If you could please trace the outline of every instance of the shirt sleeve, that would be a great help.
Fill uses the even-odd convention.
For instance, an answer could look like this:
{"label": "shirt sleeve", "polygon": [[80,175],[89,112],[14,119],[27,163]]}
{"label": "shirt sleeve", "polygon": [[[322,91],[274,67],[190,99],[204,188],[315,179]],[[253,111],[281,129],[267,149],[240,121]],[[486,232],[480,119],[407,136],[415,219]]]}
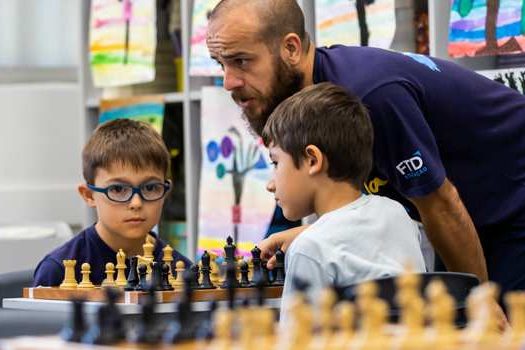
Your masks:
{"label": "shirt sleeve", "polygon": [[64,273],[62,265],[57,262],[50,257],[46,257],[40,262],[35,270],[33,280],[33,287],[42,286],[51,286],[49,287],[59,286],[62,282],[64,277]]}
{"label": "shirt sleeve", "polygon": [[434,191],[442,185],[446,176],[435,137],[424,115],[425,108],[422,104],[415,88],[408,84],[398,83],[390,83],[376,89],[364,97],[363,101],[369,111],[374,128],[374,162],[379,171],[384,174],[396,189],[405,196],[410,197],[424,196]]}

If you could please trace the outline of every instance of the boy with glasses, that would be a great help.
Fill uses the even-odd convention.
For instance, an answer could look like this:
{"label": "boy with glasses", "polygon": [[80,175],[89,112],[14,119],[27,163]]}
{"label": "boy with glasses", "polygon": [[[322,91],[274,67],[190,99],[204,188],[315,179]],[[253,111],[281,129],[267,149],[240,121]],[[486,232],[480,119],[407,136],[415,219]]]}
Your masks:
{"label": "boy with glasses", "polygon": [[[150,235],[150,241],[154,241],[154,261],[161,261],[166,244],[150,231],[159,222],[165,197],[171,188],[171,183],[166,177],[169,164],[169,153],[160,135],[146,123],[125,119],[119,119],[103,124],[97,128],[83,149],[83,175],[86,182],[79,185],[78,191],[88,206],[96,209],[98,220],[95,224],[85,229],[70,240],[47,255],[38,265],[34,274],[34,286],[58,286],[64,278],[64,267],[61,261],[72,258],[78,262],[75,267],[77,280],[81,277],[80,268],[85,261],[91,265],[91,281],[98,286],[105,278],[105,264],[109,262],[116,263],[116,255],[120,248],[129,256],[143,255],[143,248],[147,235]],[[186,257],[174,250],[173,255],[174,261],[183,260],[188,267],[191,263]]]}

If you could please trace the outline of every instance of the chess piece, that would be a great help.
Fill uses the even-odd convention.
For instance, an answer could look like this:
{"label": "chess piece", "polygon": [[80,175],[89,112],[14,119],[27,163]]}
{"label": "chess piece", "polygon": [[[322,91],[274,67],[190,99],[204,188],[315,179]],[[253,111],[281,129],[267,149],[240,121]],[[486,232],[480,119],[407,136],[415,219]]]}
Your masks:
{"label": "chess piece", "polygon": [[163,257],[162,261],[167,264],[169,268],[168,279],[169,282],[172,286],[175,280],[172,270],[173,258],[173,249],[170,245],[166,245],[163,249]]}
{"label": "chess piece", "polygon": [[225,279],[221,287],[221,288],[230,289],[238,288],[239,287],[239,283],[237,279],[236,278],[236,267],[235,262],[224,262],[225,265],[226,263],[226,270]]}
{"label": "chess piece", "polygon": [[267,267],[267,260],[262,260],[261,263],[261,278],[265,286],[267,286],[271,284],[270,281],[269,271]]}
{"label": "chess piece", "polygon": [[356,335],[354,343],[356,348],[367,347],[372,349],[376,349],[390,348],[384,333],[384,329],[388,312],[388,307],[385,301],[378,297],[378,287],[374,282],[368,281],[359,284],[357,287],[357,305],[361,318],[361,324],[358,332]]}
{"label": "chess piece", "polygon": [[232,327],[234,318],[234,314],[232,310],[228,309],[220,309],[215,312],[214,317],[214,331],[215,339],[211,341],[210,347],[211,349],[222,350],[228,350],[233,349],[232,332]]}
{"label": "chess piece", "polygon": [[449,294],[443,281],[439,279],[434,279],[427,285],[425,292],[428,300],[427,313],[431,321],[432,325],[428,335],[428,339],[429,343],[438,348],[452,348],[456,347],[457,335],[454,325],[455,315],[455,301]]}
{"label": "chess piece", "polygon": [[224,246],[225,256],[225,261],[227,264],[230,263],[234,264],[235,263],[235,259],[236,247],[234,243],[233,245],[233,238],[230,236],[228,236],[226,242],[227,240],[227,244]]}
{"label": "chess piece", "polygon": [[176,278],[172,285],[176,290],[181,290],[184,284],[183,276],[185,269],[185,262],[181,260],[180,260],[176,262],[176,269],[175,267],[176,274]]}
{"label": "chess piece", "polygon": [[469,320],[465,335],[466,341],[470,344],[495,348],[500,336],[498,329],[497,306],[497,299],[499,290],[496,284],[492,282],[486,282],[474,288],[467,298],[467,313]]}
{"label": "chess piece", "polygon": [[114,279],[115,267],[113,263],[109,262],[105,265],[106,269],[105,271],[106,275],[106,279],[104,279],[101,285],[103,287],[117,287],[116,283]]}
{"label": "chess piece", "polygon": [[[157,327],[155,320],[156,299],[154,290],[151,286],[145,289],[148,293],[144,302],[141,306],[141,311],[140,320],[136,329],[128,334],[128,342],[154,345],[159,343],[161,339],[161,333]],[[145,277],[147,270],[145,265],[141,264],[139,267],[139,274],[142,271]]]}
{"label": "chess piece", "polygon": [[210,256],[206,250],[205,250],[201,258],[201,262],[202,266],[201,268],[202,278],[202,282],[200,286],[200,289],[211,289],[215,288],[210,278],[211,269],[210,264]]}
{"label": "chess piece", "polygon": [[147,291],[149,288],[149,284],[147,278],[147,266],[141,263],[138,267],[139,281],[136,287],[135,288],[136,291]]}
{"label": "chess piece", "polygon": [[116,267],[117,271],[116,285],[119,287],[125,287],[127,284],[127,280],[125,275],[126,265],[125,260],[126,262],[126,255],[122,249],[119,249],[119,250],[116,256],[117,263]]}
{"label": "chess piece", "polygon": [[152,261],[154,260],[153,249],[154,251],[154,239],[148,234],[146,237],[145,243],[143,245],[143,258]]}
{"label": "chess piece", "polygon": [[210,275],[210,279],[212,284],[216,287],[220,285],[221,284],[220,277],[220,270],[219,266],[216,261],[217,257],[217,255],[211,252],[209,253],[210,257],[210,270],[211,268]]}
{"label": "chess piece", "polygon": [[86,330],[86,324],[84,312],[84,300],[78,299],[73,299],[72,302],[73,311],[71,315],[71,321],[64,327],[60,333],[61,338],[69,342],[80,342]]}
{"label": "chess piece", "polygon": [[77,288],[77,283],[75,275],[75,270],[76,260],[63,260],[63,264],[65,269],[64,274],[64,279],[62,283],[60,284],[59,288]]}
{"label": "chess piece", "polygon": [[161,290],[165,291],[172,290],[174,289],[169,282],[170,268],[168,264],[166,263],[162,263],[160,267],[161,271]]}
{"label": "chess piece", "polygon": [[249,269],[248,265],[246,261],[242,261],[240,264],[240,266],[241,280],[239,286],[242,288],[246,288],[251,287],[254,285],[249,281],[248,272],[249,274]]}
{"label": "chess piece", "polygon": [[284,264],[285,256],[284,252],[280,249],[278,249],[275,255],[276,259],[276,265],[274,269],[275,273],[275,278],[273,282],[272,281],[272,285],[280,286],[284,285],[285,273],[285,269]]}
{"label": "chess piece", "polygon": [[189,269],[180,274],[180,276],[184,281],[184,290],[181,299],[177,305],[177,308],[175,314],[175,318],[169,325],[163,336],[163,342],[173,344],[178,343],[192,339],[195,339],[196,335],[196,324],[193,316],[191,300],[192,301],[193,290],[192,286],[195,282],[195,273]]}
{"label": "chess piece", "polygon": [[251,251],[253,268],[252,279],[253,284],[254,282],[260,278],[259,276],[261,273],[261,261],[260,254],[261,256],[261,251],[256,245]]}
{"label": "chess piece", "polygon": [[336,318],[339,330],[335,336],[332,345],[334,349],[343,349],[347,347],[351,340],[353,336],[354,330],[354,307],[352,303],[348,301],[342,301],[337,304],[336,309]]}
{"label": "chess piece", "polygon": [[510,347],[519,348],[525,336],[525,293],[522,291],[514,291],[510,292],[507,292],[504,298],[509,314],[510,326],[504,336],[504,343]]}
{"label": "chess piece", "polygon": [[192,266],[191,264],[189,271],[191,274],[191,286],[189,286],[193,289],[200,289],[199,279],[200,277],[199,267],[197,264],[193,264]]}
{"label": "chess piece", "polygon": [[396,300],[400,308],[401,316],[401,323],[403,327],[403,333],[396,339],[399,343],[399,348],[422,348],[425,340],[424,335],[424,302],[419,292],[420,282],[420,276],[409,271],[400,275],[396,280],[397,289]]}
{"label": "chess piece", "polygon": [[77,288],[81,288],[85,289],[94,288],[93,284],[90,280],[90,274],[91,272],[89,263],[84,263],[81,265],[81,269],[82,279],[80,283],[77,287]]}
{"label": "chess piece", "polygon": [[106,338],[106,342],[112,344],[125,339],[125,332],[122,314],[116,304],[117,300],[121,294],[120,290],[110,287],[105,289],[107,303],[103,306],[106,310],[107,318],[107,329],[105,334]]}
{"label": "chess piece", "polygon": [[130,266],[127,281],[127,285],[126,283],[125,290],[128,291],[134,290],[137,286],[139,281],[138,270],[138,257],[135,256],[130,259]]}

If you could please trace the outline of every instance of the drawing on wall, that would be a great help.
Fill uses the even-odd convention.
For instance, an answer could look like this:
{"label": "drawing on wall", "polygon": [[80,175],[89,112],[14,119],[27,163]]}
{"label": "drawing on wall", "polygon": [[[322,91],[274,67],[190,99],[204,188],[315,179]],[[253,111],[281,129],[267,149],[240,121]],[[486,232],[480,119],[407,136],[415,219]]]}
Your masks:
{"label": "drawing on wall", "polygon": [[100,107],[99,123],[101,124],[111,120],[124,118],[137,120],[145,122],[149,124],[162,135],[162,128],[165,108],[164,101],[162,96],[153,96],[139,96],[107,100],[101,100]]}
{"label": "drawing on wall", "polygon": [[222,76],[222,71],[220,66],[215,61],[211,59],[206,44],[206,38],[209,14],[219,1],[220,0],[195,0],[194,2],[192,16],[192,26],[190,42],[190,69],[189,74],[193,76]]}
{"label": "drawing on wall", "polygon": [[525,68],[511,68],[509,69],[483,70],[476,72],[506,86],[515,90],[525,95]]}
{"label": "drawing on wall", "polygon": [[328,46],[336,44],[370,46],[388,49],[391,45],[394,37],[396,27],[395,12],[395,4],[394,0],[317,0],[315,4],[316,32],[317,46]]}
{"label": "drawing on wall", "polygon": [[205,87],[202,92],[201,123],[201,134],[202,154],[199,209],[199,238],[198,243],[199,255],[205,250],[212,251],[222,256],[224,243],[228,236],[232,236],[240,254],[247,255],[256,243],[263,239],[271,221],[275,206],[274,196],[265,190],[272,171],[268,157],[267,151],[260,141],[248,132],[246,124],[241,118],[241,111],[224,89],[219,87]]}
{"label": "drawing on wall", "polygon": [[525,45],[525,8],[523,0],[451,0],[451,10],[449,30],[449,39],[448,52],[451,57],[476,56],[521,53]]}
{"label": "drawing on wall", "polygon": [[119,86],[153,81],[155,77],[155,52],[157,39],[156,34],[156,0],[93,0],[91,4],[89,45],[91,69],[94,86],[101,87]]}

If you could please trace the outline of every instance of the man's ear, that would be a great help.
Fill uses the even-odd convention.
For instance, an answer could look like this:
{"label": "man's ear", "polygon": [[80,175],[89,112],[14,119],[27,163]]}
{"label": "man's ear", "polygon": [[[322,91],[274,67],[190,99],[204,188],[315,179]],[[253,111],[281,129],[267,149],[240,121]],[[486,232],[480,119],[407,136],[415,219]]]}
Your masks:
{"label": "man's ear", "polygon": [[302,45],[300,37],[295,33],[289,33],[283,38],[280,50],[281,58],[287,63],[292,66],[296,66],[300,63],[303,50],[302,49]]}
{"label": "man's ear", "polygon": [[320,174],[325,166],[326,160],[325,156],[322,152],[317,146],[313,145],[308,145],[305,149],[305,163],[308,168],[309,175],[313,175]]}
{"label": "man's ear", "polygon": [[89,189],[85,183],[80,183],[77,188],[78,192],[82,198],[86,203],[88,206],[93,208],[97,206],[96,205],[93,196],[93,191]]}

